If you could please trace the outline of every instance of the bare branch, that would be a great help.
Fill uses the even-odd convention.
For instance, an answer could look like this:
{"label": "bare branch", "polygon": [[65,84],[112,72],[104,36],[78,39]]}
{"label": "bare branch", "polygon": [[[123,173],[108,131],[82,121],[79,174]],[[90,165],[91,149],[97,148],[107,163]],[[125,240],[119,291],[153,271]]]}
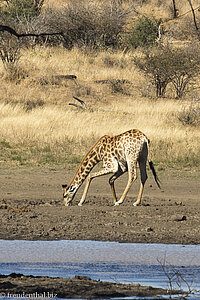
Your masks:
{"label": "bare branch", "polygon": [[78,101],[81,105],[74,103],[69,103],[70,106],[73,106],[77,108],[86,110],[87,108],[87,107],[84,101],[76,97],[73,97],[74,99]]}
{"label": "bare branch", "polygon": [[73,106],[80,109],[83,109],[83,107],[77,104],[73,103],[69,103],[70,106]]}
{"label": "bare branch", "polygon": [[72,97],[76,100],[80,103],[81,103],[82,107],[85,109],[87,109],[87,107],[84,101],[76,97]]}
{"label": "bare branch", "polygon": [[8,26],[0,25],[0,31],[1,31],[5,32],[4,31],[8,32],[13,35],[17,37],[17,38],[26,37],[32,36],[33,37],[45,36],[60,35],[63,37],[64,37],[64,36],[63,32],[49,33],[24,33],[20,34],[18,33],[12,28]]}

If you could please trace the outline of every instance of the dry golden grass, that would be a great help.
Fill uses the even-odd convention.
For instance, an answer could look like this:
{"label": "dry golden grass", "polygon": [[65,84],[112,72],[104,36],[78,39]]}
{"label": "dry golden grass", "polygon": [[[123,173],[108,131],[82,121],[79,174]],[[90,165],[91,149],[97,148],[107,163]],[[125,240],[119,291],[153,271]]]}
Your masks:
{"label": "dry golden grass", "polygon": [[[85,55],[82,51],[75,48],[70,51],[60,48],[37,48],[33,50],[27,50],[23,52],[20,64],[25,71],[24,72],[28,76],[16,85],[15,81],[11,82],[4,80],[1,87],[3,92],[1,100],[8,102],[23,103],[30,100],[35,101],[39,99],[50,104],[66,104],[72,99],[72,95],[101,99],[111,91],[109,85],[94,84],[94,80],[116,79],[120,78],[132,80],[136,84],[138,83],[139,73],[135,76],[135,67],[132,61],[132,54],[128,54],[124,56],[122,52],[115,53],[111,54],[104,52],[98,54],[94,52]],[[67,74],[73,74],[77,76],[77,80],[63,80],[54,84],[54,75],[65,75]],[[0,72],[5,73],[2,63],[0,61]]]}
{"label": "dry golden grass", "polygon": [[[133,51],[125,54],[121,51],[109,52],[97,52],[86,49],[82,50],[74,48],[69,52],[61,47],[53,48],[37,47],[33,49],[24,49],[19,64],[21,75],[18,80],[10,81],[1,61],[0,64],[0,72],[2,76],[0,92],[0,161],[20,164],[51,163],[76,163],[100,136],[107,134],[118,134],[132,128],[138,128],[146,134],[151,141],[151,156],[161,165],[176,165],[176,167],[190,166],[197,167],[200,161],[199,142],[199,127],[182,125],[177,116],[182,106],[190,107],[191,99],[185,99],[181,101],[174,100],[169,98],[174,92],[169,91],[168,98],[162,99],[157,99],[152,96],[154,92],[148,90],[146,80],[136,68],[133,62]],[[154,6],[156,17],[170,17],[170,10],[165,8],[172,3],[168,1],[163,4],[156,0],[150,0],[142,8],[144,14],[152,12]],[[73,96],[79,97],[86,102],[88,110],[81,110],[67,104],[74,101]],[[76,80],[56,80],[54,75],[66,75],[71,74],[78,76]],[[62,5],[65,1],[58,1],[46,0],[45,6]],[[117,79],[124,79],[128,82],[117,86],[110,84]],[[96,83],[97,80],[109,80],[110,83]],[[198,91],[193,93],[192,97],[200,98]],[[187,9],[185,3],[181,9],[181,14]],[[194,1],[194,6],[198,3]]]}
{"label": "dry golden grass", "polygon": [[[134,6],[139,13],[143,15],[150,16],[154,15],[158,18],[167,19],[171,18],[173,16],[172,1],[170,0],[160,1],[160,0],[138,1],[128,0],[130,1],[126,1],[122,2],[124,7],[132,11],[132,7]],[[180,16],[190,11],[191,11],[190,4],[189,6],[188,0],[183,0],[181,1],[176,1],[176,6],[178,10],[178,15]],[[63,6],[68,5],[70,1],[62,0],[45,0],[44,5],[44,9],[47,7],[58,8],[58,9]],[[193,0],[192,3],[194,9],[198,7],[199,7],[199,0]],[[108,2],[112,2],[109,0],[93,0],[92,2],[102,3],[102,1]],[[85,2],[87,1],[85,0],[76,0],[77,3],[82,1]],[[91,0],[87,0],[89,2],[91,2]],[[75,2],[75,0],[72,1]]]}

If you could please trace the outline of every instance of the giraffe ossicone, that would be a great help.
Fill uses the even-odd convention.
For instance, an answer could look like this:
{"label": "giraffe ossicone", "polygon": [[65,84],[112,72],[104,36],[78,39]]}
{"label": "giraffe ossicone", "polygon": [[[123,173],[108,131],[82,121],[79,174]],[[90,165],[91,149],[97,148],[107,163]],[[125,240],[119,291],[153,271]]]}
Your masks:
{"label": "giraffe ossicone", "polygon": [[[146,166],[148,158],[148,146],[150,142],[144,133],[136,129],[132,129],[121,134],[114,136],[104,135],[106,136],[101,137],[85,156],[79,166],[69,186],[63,184],[63,203],[65,206],[69,206],[82,183],[86,180],[85,188],[81,199],[78,205],[82,206],[86,198],[89,187],[92,179],[108,174],[112,174],[109,180],[109,182],[113,196],[115,206],[117,206],[123,202],[132,184],[136,179],[137,176],[136,171],[137,162],[139,164],[141,184],[138,196],[136,202],[132,203],[135,207],[141,203],[144,187],[147,177]],[[117,198],[114,184],[115,180],[126,172],[128,172],[128,182],[120,199],[118,201]],[[160,188],[159,180],[152,162],[150,160],[149,165],[151,169],[158,187]],[[100,171],[92,173],[91,172],[95,165],[101,161],[103,162],[103,167]]]}

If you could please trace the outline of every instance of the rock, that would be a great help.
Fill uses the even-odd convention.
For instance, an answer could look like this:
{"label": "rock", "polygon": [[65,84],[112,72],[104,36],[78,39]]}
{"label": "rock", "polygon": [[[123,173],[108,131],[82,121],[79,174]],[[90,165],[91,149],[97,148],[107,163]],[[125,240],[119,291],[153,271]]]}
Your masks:
{"label": "rock", "polygon": [[5,204],[2,204],[0,207],[0,209],[7,209],[9,207]]}
{"label": "rock", "polygon": [[171,217],[172,221],[180,222],[178,221],[186,221],[187,219],[188,218],[184,215],[174,215]]}

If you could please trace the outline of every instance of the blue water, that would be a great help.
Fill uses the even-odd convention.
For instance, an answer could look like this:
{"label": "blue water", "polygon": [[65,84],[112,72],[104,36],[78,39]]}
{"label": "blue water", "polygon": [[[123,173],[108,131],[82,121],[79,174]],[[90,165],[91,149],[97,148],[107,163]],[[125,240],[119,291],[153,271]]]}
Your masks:
{"label": "blue water", "polygon": [[[43,276],[71,278],[77,275],[84,276],[88,276],[93,279],[113,282],[130,283],[146,285],[150,285],[155,287],[168,288],[168,282],[167,278],[164,273],[161,265],[143,265],[112,263],[106,263],[0,263],[0,273],[7,275],[13,272],[17,273],[21,273],[25,275]],[[170,274],[172,274],[174,268],[186,277],[188,282],[192,282],[194,280],[192,287],[196,289],[200,289],[200,267],[196,266],[179,267],[177,266],[166,266],[166,271]]]}
{"label": "blue water", "polygon": [[[79,241],[8,241],[0,240],[0,274],[20,273],[27,275],[41,276],[62,277],[74,277],[75,275],[88,276],[93,279],[114,282],[131,283],[166,288],[170,287],[168,277],[176,273],[183,275],[191,289],[200,290],[200,245],[186,245],[188,246],[178,245],[148,244],[135,244],[111,242]],[[181,288],[187,291],[187,287],[182,280]],[[200,295],[191,297],[188,299],[200,299]],[[176,278],[173,283],[174,288],[179,288],[176,284],[177,280]],[[163,265],[165,265],[165,269],[163,271]]]}
{"label": "blue water", "polygon": [[195,265],[200,266],[200,245],[188,245],[166,244],[142,244],[110,242],[106,242],[82,240],[80,240],[38,241],[11,240],[0,240],[0,262],[51,262],[49,263],[58,262],[103,262],[130,263],[147,265],[157,265],[159,261],[165,260],[166,264],[181,266],[188,266]]}

